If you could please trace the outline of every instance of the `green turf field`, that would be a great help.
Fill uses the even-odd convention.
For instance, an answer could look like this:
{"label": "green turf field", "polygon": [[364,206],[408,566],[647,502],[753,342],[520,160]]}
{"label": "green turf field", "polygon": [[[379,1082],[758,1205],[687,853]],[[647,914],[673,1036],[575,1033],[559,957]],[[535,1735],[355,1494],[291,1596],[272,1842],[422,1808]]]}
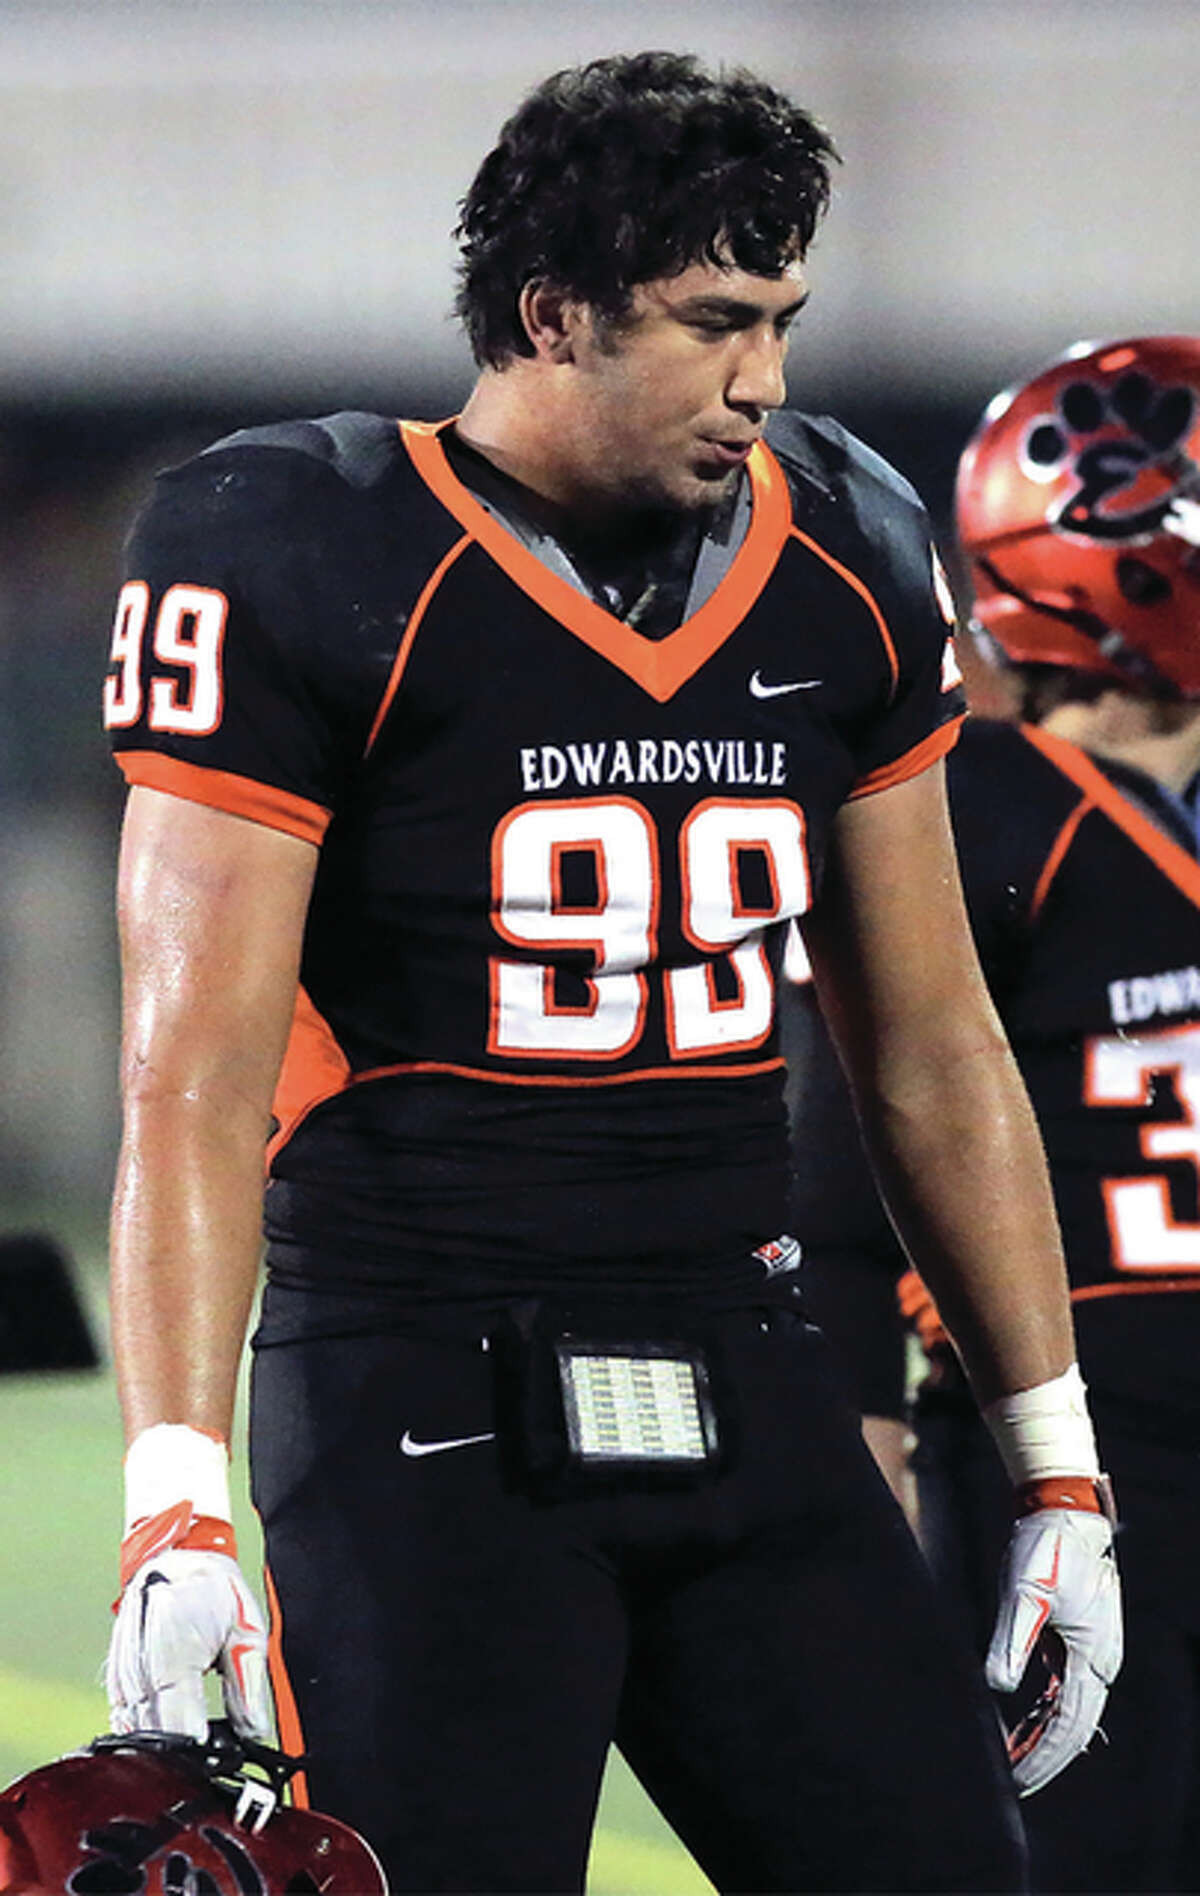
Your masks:
{"label": "green turf field", "polygon": [[[0,1564],[0,1783],[79,1744],[108,1727],[100,1671],[107,1641],[120,1523],[120,1432],[112,1375],[106,1368],[97,1372],[0,1377],[0,1516],[5,1550]],[[607,1775],[588,1888],[596,1896],[689,1896],[712,1888],[649,1804],[619,1759],[614,1757]],[[104,1330],[103,1274],[95,1243],[73,1241],[83,1295],[99,1336]],[[248,1571],[257,1560],[258,1533],[248,1502],[235,1503],[239,1536]]]}

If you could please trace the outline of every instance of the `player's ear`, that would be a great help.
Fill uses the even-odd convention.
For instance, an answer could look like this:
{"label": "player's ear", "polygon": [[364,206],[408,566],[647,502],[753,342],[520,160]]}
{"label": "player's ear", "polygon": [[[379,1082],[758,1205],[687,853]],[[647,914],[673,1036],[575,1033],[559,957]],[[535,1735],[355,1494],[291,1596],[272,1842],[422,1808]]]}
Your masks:
{"label": "player's ear", "polygon": [[577,342],[584,319],[584,306],[551,280],[534,278],[523,287],[518,303],[521,321],[536,354],[540,359],[558,365],[574,361]]}

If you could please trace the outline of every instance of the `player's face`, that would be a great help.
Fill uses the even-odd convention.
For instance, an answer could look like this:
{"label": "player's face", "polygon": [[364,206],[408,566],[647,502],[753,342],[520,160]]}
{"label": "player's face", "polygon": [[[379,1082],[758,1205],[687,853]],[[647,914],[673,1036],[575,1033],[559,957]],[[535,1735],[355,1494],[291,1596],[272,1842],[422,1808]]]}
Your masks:
{"label": "player's face", "polygon": [[735,481],[771,410],[785,400],[784,365],[790,325],[807,298],[799,262],[776,277],[760,277],[736,268],[696,262],[678,275],[636,287],[630,316],[618,326],[604,326],[588,314],[577,355],[570,445],[580,491],[611,498],[614,503],[691,509],[715,504]]}

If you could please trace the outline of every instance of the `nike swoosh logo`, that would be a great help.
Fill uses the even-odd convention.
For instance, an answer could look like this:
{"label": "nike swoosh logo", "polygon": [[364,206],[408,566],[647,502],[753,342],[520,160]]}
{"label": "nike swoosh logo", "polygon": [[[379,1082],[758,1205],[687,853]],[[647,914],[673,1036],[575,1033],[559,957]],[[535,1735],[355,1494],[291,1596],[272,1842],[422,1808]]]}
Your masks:
{"label": "nike swoosh logo", "polygon": [[417,1458],[495,1439],[494,1431],[457,1438],[427,1441],[416,1440],[407,1429],[400,1442],[401,1451],[406,1457]]}
{"label": "nike swoosh logo", "polygon": [[769,685],[762,680],[760,671],[756,668],[749,680],[749,690],[751,695],[759,699],[767,699],[794,692],[818,687],[823,681],[815,678]]}

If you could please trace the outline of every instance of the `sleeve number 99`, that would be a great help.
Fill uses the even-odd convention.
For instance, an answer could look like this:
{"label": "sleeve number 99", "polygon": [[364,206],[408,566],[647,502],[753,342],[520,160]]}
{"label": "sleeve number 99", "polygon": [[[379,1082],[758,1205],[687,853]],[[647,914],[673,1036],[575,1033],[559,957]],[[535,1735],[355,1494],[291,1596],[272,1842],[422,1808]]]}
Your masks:
{"label": "sleeve number 99", "polygon": [[154,732],[196,736],[209,735],[219,727],[223,713],[222,659],[228,603],[222,592],[195,585],[175,584],[164,593],[154,623],[152,649],[155,660],[172,668],[172,676],[151,676],[146,703],[142,683],[142,654],[150,607],[150,589],[143,581],[130,581],[120,590],[109,659],[116,669],[104,683],[104,725],[112,731],[136,726],[145,711],[147,727]]}

